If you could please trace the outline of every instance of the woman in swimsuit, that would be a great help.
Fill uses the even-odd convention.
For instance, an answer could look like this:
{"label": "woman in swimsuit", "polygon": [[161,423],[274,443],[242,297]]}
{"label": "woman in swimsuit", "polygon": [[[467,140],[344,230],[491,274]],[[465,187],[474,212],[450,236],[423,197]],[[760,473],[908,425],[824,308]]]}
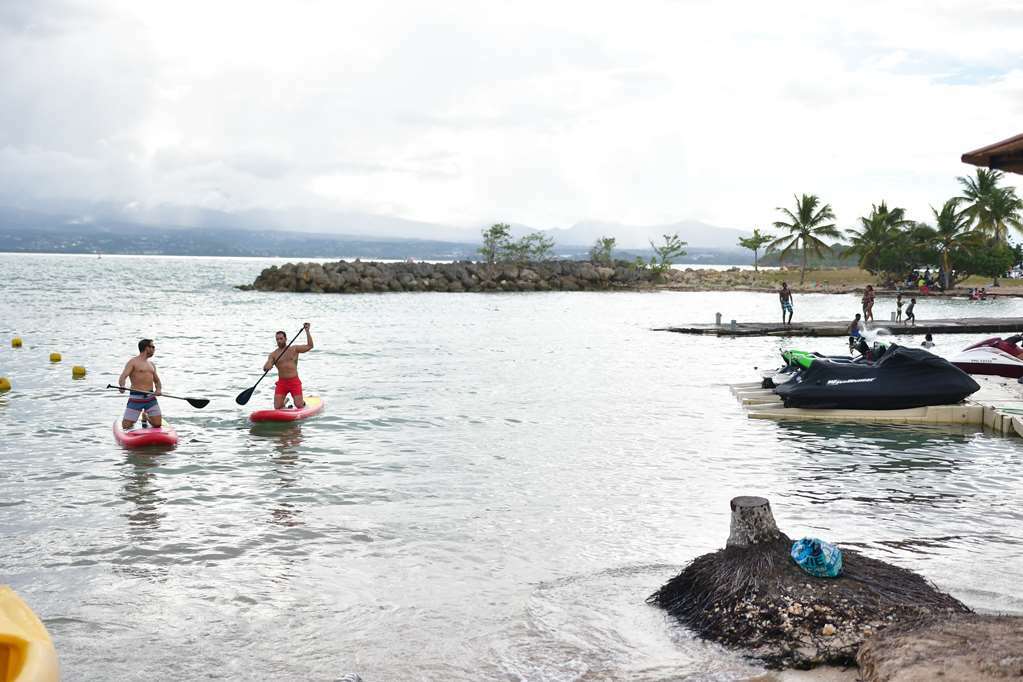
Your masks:
{"label": "woman in swimsuit", "polygon": [[872,308],[874,303],[874,291],[872,285],[867,285],[866,289],[863,295],[862,300],[863,317],[864,321],[873,320]]}

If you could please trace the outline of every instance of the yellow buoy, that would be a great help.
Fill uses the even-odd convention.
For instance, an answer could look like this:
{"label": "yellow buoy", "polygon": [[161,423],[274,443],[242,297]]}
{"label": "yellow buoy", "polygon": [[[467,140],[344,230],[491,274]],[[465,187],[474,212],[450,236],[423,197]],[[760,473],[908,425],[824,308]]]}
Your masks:
{"label": "yellow buoy", "polygon": [[56,352],[52,352],[49,356],[50,362],[56,363],[61,362],[62,358],[61,354]]}
{"label": "yellow buoy", "polygon": [[21,348],[23,343],[21,337],[14,337],[11,342],[11,346],[14,348]]}
{"label": "yellow buoy", "polygon": [[76,366],[78,365],[72,367],[72,378],[83,378],[86,374],[86,368],[83,366]]}
{"label": "yellow buoy", "polygon": [[0,394],[11,390],[12,387],[9,379],[5,377],[0,377]]}

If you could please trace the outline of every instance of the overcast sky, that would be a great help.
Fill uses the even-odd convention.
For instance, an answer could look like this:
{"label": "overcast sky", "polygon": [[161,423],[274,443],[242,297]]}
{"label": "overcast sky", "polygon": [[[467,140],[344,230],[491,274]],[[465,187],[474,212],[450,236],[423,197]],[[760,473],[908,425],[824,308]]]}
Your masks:
{"label": "overcast sky", "polygon": [[547,228],[591,218],[639,224],[695,219],[736,228],[768,225],[794,192],[816,193],[833,205],[844,227],[882,198],[920,218],[957,190],[955,176],[974,172],[958,160],[962,152],[1023,132],[1023,3],[986,0],[852,3],[678,2],[289,2],[90,0],[86,2],[0,0],[0,204],[44,209],[59,200],[111,201],[126,206],[181,205],[235,211],[252,208],[352,210],[467,226],[502,220]]}

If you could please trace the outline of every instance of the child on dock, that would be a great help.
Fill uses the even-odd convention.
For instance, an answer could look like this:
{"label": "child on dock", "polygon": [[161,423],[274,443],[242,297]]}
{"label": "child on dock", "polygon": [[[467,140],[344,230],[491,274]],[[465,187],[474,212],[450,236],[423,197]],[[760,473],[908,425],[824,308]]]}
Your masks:
{"label": "child on dock", "polygon": [[898,292],[896,302],[896,322],[901,324],[903,316],[903,306],[904,304],[901,293]]}
{"label": "child on dock", "polygon": [[915,297],[911,298],[910,302],[906,310],[906,322],[915,327],[915,315],[914,308],[915,310],[916,301]]}

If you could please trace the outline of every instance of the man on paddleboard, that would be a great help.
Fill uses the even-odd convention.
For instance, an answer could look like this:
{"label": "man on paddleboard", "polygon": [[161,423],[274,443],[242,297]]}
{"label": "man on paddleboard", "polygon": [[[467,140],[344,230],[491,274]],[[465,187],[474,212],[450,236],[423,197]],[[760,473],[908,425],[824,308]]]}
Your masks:
{"label": "man on paddleboard", "polygon": [[118,380],[121,393],[125,391],[125,380],[129,379],[131,386],[130,395],[122,420],[122,427],[126,430],[130,429],[144,412],[153,427],[161,428],[162,420],[160,408],[156,398],[161,394],[162,386],[155,366],[150,359],[155,354],[155,346],[152,339],[141,339],[138,344],[139,354],[128,361]]}
{"label": "man on paddleboard", "polygon": [[287,333],[278,330],[275,335],[278,349],[271,353],[263,367],[266,372],[276,364],[278,373],[278,380],[275,385],[274,400],[274,409],[280,409],[284,407],[286,395],[290,394],[296,408],[305,408],[301,381],[298,376],[297,365],[299,358],[299,354],[307,352],[314,347],[310,331],[310,323],[306,322],[303,326],[306,336],[306,343],[302,345],[292,345],[285,350],[287,343]]}

